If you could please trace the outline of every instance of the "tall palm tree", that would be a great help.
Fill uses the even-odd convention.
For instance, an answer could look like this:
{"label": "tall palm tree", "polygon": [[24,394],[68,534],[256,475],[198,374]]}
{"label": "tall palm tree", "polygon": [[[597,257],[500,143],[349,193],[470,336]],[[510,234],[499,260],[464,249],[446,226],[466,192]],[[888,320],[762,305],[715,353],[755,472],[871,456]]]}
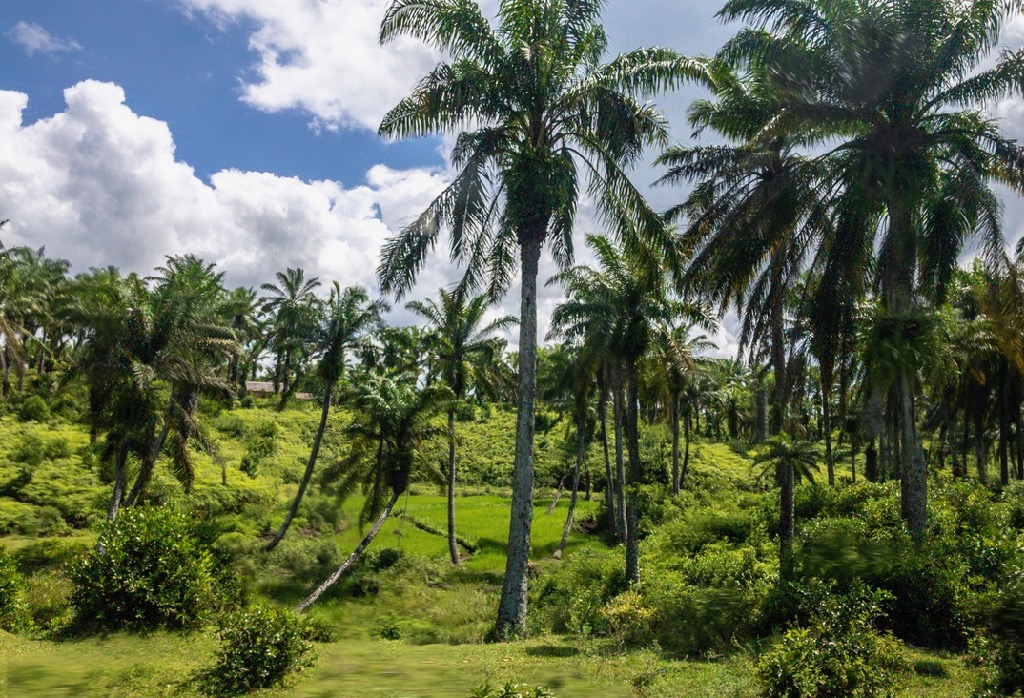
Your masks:
{"label": "tall palm tree", "polygon": [[[492,334],[515,324],[516,318],[506,315],[484,325],[484,316],[491,302],[486,295],[468,296],[462,288],[450,291],[440,288],[438,300],[412,301],[405,306],[426,321],[426,328],[436,370],[453,393],[457,402],[466,398],[467,390],[476,382],[474,376],[485,371],[496,348]],[[448,412],[449,447],[447,477],[447,519],[449,550],[452,564],[461,564],[456,532],[455,510],[456,455],[455,408],[454,402]]]}
{"label": "tall palm tree", "polygon": [[690,62],[663,48],[632,51],[601,65],[607,42],[600,20],[602,3],[591,0],[501,0],[494,27],[471,0],[392,0],[382,23],[380,37],[384,43],[404,34],[417,38],[452,57],[423,78],[412,93],[384,117],[379,132],[388,137],[420,136],[471,128],[458,134],[451,158],[458,172],[453,181],[412,224],[384,245],[379,273],[382,290],[401,294],[409,289],[443,227],[451,233],[451,257],[466,264],[466,286],[486,280],[492,298],[506,290],[519,263],[522,278],[519,351],[520,382],[508,555],[496,628],[501,637],[525,634],[527,576],[532,510],[537,331],[537,274],[542,248],[547,241],[559,267],[568,268],[572,258],[572,230],[582,178],[613,229],[634,250],[640,240],[649,243],[649,259],[664,258],[671,247],[668,231],[627,177],[624,169],[639,160],[646,146],[666,143],[666,123],[653,108],[637,99],[676,85],[690,68]]}
{"label": "tall palm tree", "polygon": [[639,534],[638,487],[642,477],[640,460],[638,407],[639,397],[638,364],[648,349],[657,323],[673,317],[681,308],[666,297],[667,278],[665,264],[650,264],[648,256],[633,256],[612,244],[607,238],[591,235],[586,238],[598,261],[598,269],[580,265],[553,277],[549,283],[560,283],[565,287],[567,299],[552,312],[551,324],[553,333],[590,344],[595,353],[606,355],[613,360],[613,395],[622,395],[626,451],[628,455],[630,488],[625,503],[626,549],[626,573],[628,581],[639,582]]}
{"label": "tall palm tree", "polygon": [[437,385],[418,390],[409,381],[398,381],[385,377],[377,377],[361,384],[354,402],[355,418],[348,431],[352,439],[350,454],[342,461],[324,472],[324,481],[336,481],[339,495],[344,496],[360,485],[365,485],[370,489],[360,516],[360,524],[375,518],[373,526],[349,557],[299,605],[298,610],[303,611],[311,605],[329,588],[340,579],[376,537],[400,497],[407,489],[411,478],[417,469],[425,470],[433,476],[422,450],[423,443],[438,432],[433,419],[449,408],[453,396],[447,386]]}
{"label": "tall palm tree", "polygon": [[266,551],[273,550],[285,535],[295,517],[316,465],[320,448],[327,424],[335,387],[344,375],[346,352],[351,350],[365,333],[383,326],[382,314],[389,310],[388,304],[380,300],[371,301],[363,287],[354,286],[343,289],[335,282],[324,308],[325,312],[314,345],[314,351],[321,355],[316,372],[324,384],[321,416],[304,473],[293,501],[283,522],[274,536],[265,547]]}
{"label": "tall palm tree", "polygon": [[275,374],[275,389],[281,380],[281,393],[278,409],[283,410],[292,392],[292,365],[297,353],[302,351],[315,328],[317,299],[314,292],[320,285],[318,278],[306,279],[302,268],[287,268],[285,272],[276,272],[278,284],[268,283],[261,284],[261,289],[271,294],[264,299],[263,311],[272,313],[274,317],[274,338],[277,355]]}
{"label": "tall palm tree", "polygon": [[[993,67],[977,70],[997,43],[1002,26],[1022,8],[1019,2],[907,0],[835,2],[816,0],[794,4],[785,0],[730,0],[720,14],[724,20],[745,19],[754,24],[729,43],[725,52],[747,65],[766,65],[781,86],[782,108],[772,127],[803,134],[809,142],[834,147],[821,157],[835,195],[835,233],[825,240],[821,297],[844,298],[860,285],[875,249],[879,250],[875,267],[882,305],[890,331],[913,343],[925,324],[920,316],[920,299],[941,300],[965,238],[976,235],[991,258],[1002,252],[998,199],[990,187],[994,181],[1024,192],[1024,149],[1002,136],[996,123],[978,107],[990,99],[1024,92],[1024,49],[1003,54]],[[902,489],[901,512],[916,536],[923,533],[927,520],[927,468],[917,434],[915,414],[915,366],[903,366],[892,378],[892,402],[899,426]]]}

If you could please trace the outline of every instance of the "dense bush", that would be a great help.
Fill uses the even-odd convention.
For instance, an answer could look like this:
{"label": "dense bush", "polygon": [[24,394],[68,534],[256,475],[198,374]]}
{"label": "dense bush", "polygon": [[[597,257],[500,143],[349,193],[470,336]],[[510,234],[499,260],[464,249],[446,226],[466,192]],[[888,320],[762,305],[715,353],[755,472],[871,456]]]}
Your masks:
{"label": "dense bush", "polygon": [[838,594],[827,586],[812,587],[807,603],[810,607],[809,619],[805,626],[790,628],[781,639],[761,656],[756,668],[765,698],[865,698],[891,695],[898,673],[904,666],[900,643],[890,635],[877,632],[872,623],[881,613],[882,593],[859,587],[847,594]]}
{"label": "dense bush", "polygon": [[25,630],[29,624],[29,615],[24,599],[25,582],[19,572],[13,558],[4,548],[0,548],[0,629],[6,630],[10,632],[19,632]]}
{"label": "dense bush", "polygon": [[45,399],[38,395],[31,395],[22,401],[16,408],[19,419],[25,421],[45,422],[49,420],[51,416],[51,410]]}
{"label": "dense bush", "polygon": [[984,659],[989,663],[994,672],[987,680],[985,695],[1011,696],[1024,694],[1024,577],[1009,584],[1003,591],[990,613],[987,625],[989,636]]}
{"label": "dense bush", "polygon": [[279,609],[259,606],[229,614],[220,629],[221,643],[215,653],[215,664],[200,674],[200,684],[206,692],[212,695],[236,695],[281,684],[292,673],[309,666],[310,644],[304,639],[302,622],[293,614]]}
{"label": "dense bush", "polygon": [[190,531],[189,520],[182,514],[166,508],[133,508],[123,509],[116,522],[100,526],[97,547],[72,566],[72,600],[78,624],[87,626],[126,627],[137,629],[160,627],[178,628],[195,626],[203,621],[211,609],[211,600],[216,598],[211,554]]}

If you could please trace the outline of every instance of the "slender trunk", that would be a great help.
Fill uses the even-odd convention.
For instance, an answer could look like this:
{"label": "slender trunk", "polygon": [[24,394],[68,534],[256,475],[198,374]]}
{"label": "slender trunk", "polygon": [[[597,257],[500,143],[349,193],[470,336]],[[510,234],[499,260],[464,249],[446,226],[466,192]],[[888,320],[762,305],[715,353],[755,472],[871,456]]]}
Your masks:
{"label": "slender trunk", "polygon": [[851,451],[850,456],[851,480],[852,483],[856,483],[856,477],[855,462],[858,445],[858,438],[856,432],[852,432],[850,436]]}
{"label": "slender trunk", "polygon": [[458,566],[462,564],[458,546],[456,527],[455,506],[456,460],[455,419],[455,409],[449,409],[448,414],[449,444],[447,495],[447,513],[448,541],[450,557],[453,564]]}
{"label": "slender trunk", "polygon": [[616,367],[612,390],[616,461],[615,493],[616,499],[616,526],[617,538],[620,543],[624,543],[626,539],[625,484],[625,472],[623,420],[622,389],[618,366]]}
{"label": "slender trunk", "polygon": [[386,521],[402,493],[401,489],[394,489],[390,499],[371,529],[352,553],[336,571],[322,583],[297,607],[297,611],[301,613],[318,600],[323,593],[337,582],[356,561],[375,538]]}
{"label": "slender trunk", "polygon": [[283,522],[274,536],[263,549],[267,552],[273,550],[282,540],[296,515],[315,468],[321,444],[328,420],[334,383],[333,381],[328,381],[325,386],[325,391],[323,399],[321,416],[308,459],[304,473],[295,496]]}
{"label": "slender trunk", "polygon": [[559,481],[556,491],[551,503],[546,510],[545,514],[551,514],[556,508],[562,494],[564,483],[565,477],[563,476]]}
{"label": "slender trunk", "polygon": [[589,461],[584,460],[584,501],[592,501],[592,479]]}
{"label": "slender trunk", "polygon": [[283,411],[285,407],[291,391],[291,384],[290,380],[291,370],[291,350],[286,350],[283,371],[283,379],[282,390],[279,403],[277,407],[278,411]]}
{"label": "slender trunk", "polygon": [[879,478],[878,467],[878,455],[876,450],[874,437],[869,442],[865,452],[865,478],[870,482],[877,482]]}
{"label": "slender trunk", "polygon": [[970,436],[970,420],[965,412],[963,423],[963,428],[960,452],[960,461],[959,468],[954,468],[954,477],[963,479],[967,477],[968,447]]}
{"label": "slender trunk", "polygon": [[166,423],[149,450],[126,500],[125,505],[129,507],[136,505],[150,483],[155,466],[169,433],[169,428]]}
{"label": "slender trunk", "polygon": [[521,303],[519,371],[520,384],[513,479],[513,488],[506,564],[495,632],[499,638],[522,637],[526,635],[527,577],[533,509],[534,458],[533,454],[537,389],[537,277],[543,234],[521,241],[521,274],[522,280]]}
{"label": "slender trunk", "polygon": [[979,481],[985,486],[988,482],[984,438],[984,413],[978,404],[974,412],[974,438],[975,460],[976,468]]}
{"label": "slender trunk", "polygon": [[779,558],[779,567],[780,579],[784,582],[791,581],[793,573],[793,548],[795,509],[795,478],[792,463],[779,464],[778,476],[780,488],[780,517],[779,540],[780,549]]}
{"label": "slender trunk", "polygon": [[1024,440],[1021,433],[1022,425],[1022,405],[1019,399],[1019,392],[1016,408],[1014,438],[1016,461],[1016,476],[1017,480],[1024,480]]}
{"label": "slender trunk", "polygon": [[685,485],[688,473],[688,468],[690,452],[690,415],[688,410],[683,419],[684,437],[685,442],[683,460],[681,471],[681,485]]}
{"label": "slender trunk", "polygon": [[638,584],[640,580],[639,555],[639,533],[638,529],[639,515],[638,489],[641,481],[641,469],[639,449],[638,418],[638,386],[636,364],[635,360],[629,359],[625,362],[626,396],[626,436],[629,464],[629,492],[626,504],[626,578],[629,583]]}
{"label": "slender trunk", "polygon": [[784,300],[782,284],[782,271],[785,260],[782,256],[785,251],[781,245],[772,258],[772,285],[769,308],[770,358],[774,376],[774,383],[769,427],[773,436],[781,433],[784,427],[789,392],[785,350],[784,315]]}
{"label": "slender trunk", "polygon": [[3,363],[2,396],[5,398],[9,398],[11,391],[11,381],[10,377],[11,371],[11,365],[14,360],[9,346],[5,345],[3,352]]}
{"label": "slender trunk", "polygon": [[613,537],[617,529],[617,521],[615,501],[615,488],[610,459],[607,430],[607,388],[602,386],[598,407],[601,426],[601,437],[606,479],[605,484],[605,504],[608,520],[609,538]]}
{"label": "slender trunk", "polygon": [[1000,483],[1004,488],[1009,482],[1008,439],[1008,429],[1007,362],[1004,356],[999,358],[999,365],[997,391],[998,431],[998,456],[1000,467]]}
{"label": "slender trunk", "polygon": [[129,447],[129,441],[127,437],[124,437],[121,442],[116,459],[115,466],[115,473],[113,489],[110,505],[108,511],[108,521],[115,521],[124,495],[126,470],[126,464]]}
{"label": "slender trunk", "polygon": [[830,406],[829,391],[823,389],[822,394],[822,412],[823,430],[825,445],[825,456],[829,486],[834,486],[835,482],[835,470],[833,456],[832,439],[831,411]]}
{"label": "slender trunk", "polygon": [[580,477],[583,462],[585,458],[586,445],[585,438],[585,412],[581,410],[577,417],[577,454],[573,477],[568,511],[561,540],[552,557],[561,560],[572,528],[575,508],[577,501]]}
{"label": "slender trunk", "polygon": [[680,492],[680,461],[679,406],[680,401],[678,393],[671,396],[670,418],[672,438],[672,487],[673,495],[678,496]]}

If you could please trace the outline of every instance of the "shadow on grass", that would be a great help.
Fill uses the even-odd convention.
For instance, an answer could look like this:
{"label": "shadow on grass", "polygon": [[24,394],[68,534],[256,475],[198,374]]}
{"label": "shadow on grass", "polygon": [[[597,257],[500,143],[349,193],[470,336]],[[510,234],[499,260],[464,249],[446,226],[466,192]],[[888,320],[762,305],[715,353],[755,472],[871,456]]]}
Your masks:
{"label": "shadow on grass", "polygon": [[529,646],[524,648],[524,653],[529,656],[535,657],[558,658],[567,658],[577,656],[581,654],[579,649],[571,646],[555,645],[549,645]]}

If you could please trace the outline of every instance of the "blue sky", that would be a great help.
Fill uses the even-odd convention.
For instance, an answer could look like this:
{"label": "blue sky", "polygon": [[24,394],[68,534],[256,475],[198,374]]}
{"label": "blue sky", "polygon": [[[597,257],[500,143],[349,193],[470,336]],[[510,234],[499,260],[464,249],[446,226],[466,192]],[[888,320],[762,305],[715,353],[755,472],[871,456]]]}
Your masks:
{"label": "blue sky", "polygon": [[[380,119],[441,57],[412,39],[378,46],[377,33],[386,0],[0,0],[0,219],[10,218],[3,244],[45,245],[49,254],[69,258],[75,271],[111,264],[146,274],[170,255],[193,252],[219,265],[229,284],[255,286],[291,265],[323,280],[374,287],[380,244],[425,207],[449,180],[442,139],[382,143],[374,134]],[[604,16],[612,54],[643,46],[664,45],[691,55],[712,53],[736,30],[713,19],[721,0],[608,0]],[[686,140],[685,108],[700,91],[689,88],[658,98],[678,140]],[[441,251],[423,271],[413,297],[427,296],[458,275]],[[656,208],[664,209],[682,197],[682,191],[648,186],[660,173],[648,163],[633,174]],[[990,106],[1009,134],[1024,138],[1024,100],[1008,99]],[[1007,199],[1006,236],[1012,242],[1024,231],[1024,208],[1018,199]],[[541,326],[559,299],[558,288],[543,288],[540,303]],[[1010,46],[1024,41],[1024,21],[1014,20],[1003,37]],[[599,230],[585,201],[576,236]],[[727,326],[718,339],[721,354],[734,354],[735,342]],[[518,292],[514,287],[498,313],[516,312]],[[492,15],[498,0],[483,0],[484,13]]]}

